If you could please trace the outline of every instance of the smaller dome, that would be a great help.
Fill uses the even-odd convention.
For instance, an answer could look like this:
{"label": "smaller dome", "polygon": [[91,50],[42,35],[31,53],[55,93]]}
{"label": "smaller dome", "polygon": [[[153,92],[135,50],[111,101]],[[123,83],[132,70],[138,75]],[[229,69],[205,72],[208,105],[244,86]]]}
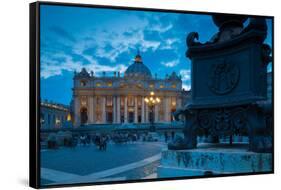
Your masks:
{"label": "smaller dome", "polygon": [[90,75],[85,68],[82,68],[81,72],[80,72],[76,75],[79,77],[90,77]]}
{"label": "smaller dome", "polygon": [[181,80],[180,76],[178,76],[173,70],[172,74],[167,78],[170,80]]}

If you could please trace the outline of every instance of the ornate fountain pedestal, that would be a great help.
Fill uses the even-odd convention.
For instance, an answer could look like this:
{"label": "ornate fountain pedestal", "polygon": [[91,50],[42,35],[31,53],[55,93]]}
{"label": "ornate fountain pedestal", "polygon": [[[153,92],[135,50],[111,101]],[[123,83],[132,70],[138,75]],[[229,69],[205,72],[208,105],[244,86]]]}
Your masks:
{"label": "ornate fountain pedestal", "polygon": [[163,178],[175,177],[198,176],[212,176],[224,174],[238,174],[257,172],[261,172],[268,173],[272,171],[272,153],[256,153],[248,150],[247,144],[236,144],[231,147],[225,144],[216,145],[212,144],[199,144],[197,149],[181,150],[166,150],[162,152],[162,156],[160,165],[157,170],[158,177]]}
{"label": "ornate fountain pedestal", "polygon": [[[268,172],[272,171],[272,134],[273,130],[271,97],[267,97],[267,66],[271,59],[271,48],[264,41],[267,35],[267,27],[265,19],[261,18],[251,18],[248,25],[245,28],[243,24],[247,17],[242,16],[222,15],[217,14],[213,16],[213,21],[219,28],[219,32],[213,36],[211,40],[203,44],[198,41],[200,35],[196,32],[191,32],[187,37],[186,41],[188,49],[186,55],[191,61],[191,101],[183,108],[175,112],[175,118],[180,119],[179,115],[183,116],[185,124],[183,132],[184,134],[184,139],[177,139],[173,142],[168,144],[168,150],[162,152],[161,164],[158,169],[159,177],[189,176],[200,175],[211,175],[233,173]],[[249,143],[245,145],[238,144],[234,144],[229,147],[218,143],[220,137],[240,135],[249,136]],[[207,145],[198,145],[197,140],[197,136],[208,136],[215,144],[213,146]]]}

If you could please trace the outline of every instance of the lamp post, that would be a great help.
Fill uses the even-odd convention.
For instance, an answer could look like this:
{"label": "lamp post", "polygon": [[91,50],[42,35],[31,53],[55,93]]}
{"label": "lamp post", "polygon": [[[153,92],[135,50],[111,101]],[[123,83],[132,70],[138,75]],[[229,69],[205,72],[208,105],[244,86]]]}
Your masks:
{"label": "lamp post", "polygon": [[153,91],[151,93],[150,91],[150,96],[146,97],[145,100],[145,101],[148,106],[150,110],[151,115],[150,122],[150,131],[153,132],[155,131],[154,120],[154,108],[156,104],[160,103],[160,99],[159,97],[155,97],[155,95]]}

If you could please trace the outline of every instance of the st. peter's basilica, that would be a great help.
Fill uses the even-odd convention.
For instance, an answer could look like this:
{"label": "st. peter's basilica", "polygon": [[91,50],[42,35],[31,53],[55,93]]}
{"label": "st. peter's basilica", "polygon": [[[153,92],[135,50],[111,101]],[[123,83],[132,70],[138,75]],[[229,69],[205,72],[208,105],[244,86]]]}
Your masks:
{"label": "st. peter's basilica", "polygon": [[[102,76],[96,77],[92,71],[88,71],[84,68],[78,73],[75,72],[73,80],[74,84],[72,102],[72,109],[74,122],[74,126],[77,127],[82,125],[105,124],[116,124],[127,123],[142,124],[151,122],[152,119],[154,123],[168,123],[172,121],[173,117],[172,113],[178,108],[182,107],[186,101],[186,95],[188,92],[182,89],[182,81],[180,76],[173,72],[170,75],[166,74],[165,78],[158,78],[156,74],[153,76],[149,68],[143,63],[142,58],[139,53],[135,57],[134,61],[126,70],[123,77],[119,72],[114,72],[112,76],[108,76],[104,71]],[[151,108],[147,102],[151,92],[157,99],[157,104]]]}

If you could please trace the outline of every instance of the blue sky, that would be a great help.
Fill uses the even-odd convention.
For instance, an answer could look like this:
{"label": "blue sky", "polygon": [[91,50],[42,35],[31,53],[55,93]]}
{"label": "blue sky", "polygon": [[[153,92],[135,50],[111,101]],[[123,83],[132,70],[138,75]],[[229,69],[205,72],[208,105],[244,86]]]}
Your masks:
{"label": "blue sky", "polygon": [[[199,32],[200,42],[204,42],[210,39],[218,30],[211,20],[211,16],[205,15],[135,11],[94,8],[41,5],[40,35],[41,45],[40,50],[41,60],[41,98],[58,103],[69,104],[72,94],[72,79],[74,70],[80,71],[82,67],[94,71],[95,75],[100,75],[104,71],[109,75],[113,75],[113,71],[120,71],[122,75],[128,66],[133,63],[133,59],[139,48],[144,62],[149,68],[153,74],[157,72],[157,76],[163,78],[166,74],[170,74],[174,71],[182,76],[183,86],[186,90],[190,88],[190,61],[185,57],[186,45],[185,40],[188,33],[194,31]],[[269,36],[265,41],[271,45],[271,24],[268,19],[269,31]]]}

